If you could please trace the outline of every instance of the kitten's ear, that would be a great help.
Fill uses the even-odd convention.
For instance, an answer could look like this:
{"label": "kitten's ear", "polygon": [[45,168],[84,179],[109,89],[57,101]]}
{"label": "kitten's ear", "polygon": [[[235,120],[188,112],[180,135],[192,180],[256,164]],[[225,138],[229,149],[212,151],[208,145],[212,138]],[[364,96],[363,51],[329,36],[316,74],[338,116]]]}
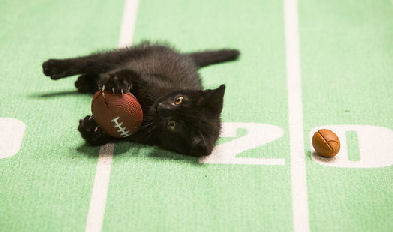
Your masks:
{"label": "kitten's ear", "polygon": [[215,114],[220,114],[222,110],[223,104],[223,99],[225,92],[225,85],[222,85],[217,88],[218,89],[208,90],[204,91],[203,97],[201,103],[202,107]]}

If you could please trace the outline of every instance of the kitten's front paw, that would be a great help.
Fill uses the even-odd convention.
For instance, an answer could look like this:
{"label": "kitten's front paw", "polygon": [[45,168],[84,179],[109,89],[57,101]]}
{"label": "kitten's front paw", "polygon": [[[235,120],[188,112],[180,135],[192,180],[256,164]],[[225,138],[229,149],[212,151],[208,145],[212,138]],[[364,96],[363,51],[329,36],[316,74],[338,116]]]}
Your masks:
{"label": "kitten's front paw", "polygon": [[129,92],[132,88],[132,86],[131,79],[133,74],[134,76],[134,72],[126,70],[121,70],[121,71],[113,73],[109,73],[101,74],[99,79],[98,84],[102,90],[105,90],[110,91],[114,93],[121,94]]}
{"label": "kitten's front paw", "polygon": [[111,137],[109,135],[105,134],[103,130],[101,128],[96,122],[93,117],[88,115],[84,119],[80,119],[78,129],[81,134],[81,135],[86,141],[88,143],[92,145],[101,145],[105,144],[110,141]]}
{"label": "kitten's front paw", "polygon": [[78,90],[78,92],[83,93],[93,93],[93,94],[97,91],[98,91],[97,81],[97,77],[94,75],[90,75],[86,74],[78,77],[77,81],[75,81],[75,86]]}
{"label": "kitten's front paw", "polygon": [[50,77],[51,79],[56,80],[69,75],[68,71],[69,69],[69,64],[63,60],[49,59],[42,64],[43,72],[45,75]]}

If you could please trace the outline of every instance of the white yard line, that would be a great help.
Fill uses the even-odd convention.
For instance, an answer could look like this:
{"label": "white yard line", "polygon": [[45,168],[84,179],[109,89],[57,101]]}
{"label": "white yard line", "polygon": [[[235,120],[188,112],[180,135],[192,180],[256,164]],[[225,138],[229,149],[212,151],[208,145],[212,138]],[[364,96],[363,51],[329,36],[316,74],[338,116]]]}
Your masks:
{"label": "white yard line", "polygon": [[[106,144],[100,148],[93,188],[87,218],[85,230],[87,232],[97,232],[102,231],[102,228],[105,211],[106,201],[110,177],[111,167],[114,150],[114,144]],[[126,0],[123,12],[123,16],[118,47],[120,48],[128,46],[132,44],[138,6],[138,0]]]}
{"label": "white yard line", "polygon": [[129,46],[132,44],[137,15],[138,5],[138,0],[126,0],[123,12],[123,16],[120,34],[119,42],[118,46],[120,48],[124,47]]}
{"label": "white yard line", "polygon": [[106,144],[100,148],[99,156],[97,165],[96,169],[96,173],[93,187],[87,219],[85,231],[88,232],[94,232],[101,231],[105,212],[105,206],[110,178],[110,174],[112,161],[114,150],[114,144]]}
{"label": "white yard line", "polygon": [[309,231],[309,220],[307,194],[305,158],[303,127],[303,116],[301,78],[299,44],[298,17],[298,4],[297,0],[284,0],[285,35],[286,53],[286,57],[288,97],[289,133],[290,138],[291,174],[292,203],[293,211],[293,227],[295,232],[305,232]]}

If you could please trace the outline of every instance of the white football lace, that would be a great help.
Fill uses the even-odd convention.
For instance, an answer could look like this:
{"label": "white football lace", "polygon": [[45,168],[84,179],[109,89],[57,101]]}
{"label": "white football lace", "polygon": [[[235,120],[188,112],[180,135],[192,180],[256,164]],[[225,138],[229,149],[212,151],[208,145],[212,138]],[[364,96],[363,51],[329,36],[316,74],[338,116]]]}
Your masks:
{"label": "white football lace", "polygon": [[117,117],[111,120],[111,121],[115,123],[114,127],[118,128],[117,132],[119,132],[122,137],[126,137],[131,135],[131,133],[125,128],[127,127],[122,127],[123,122],[122,122],[119,123],[118,121],[120,118],[118,115]]}

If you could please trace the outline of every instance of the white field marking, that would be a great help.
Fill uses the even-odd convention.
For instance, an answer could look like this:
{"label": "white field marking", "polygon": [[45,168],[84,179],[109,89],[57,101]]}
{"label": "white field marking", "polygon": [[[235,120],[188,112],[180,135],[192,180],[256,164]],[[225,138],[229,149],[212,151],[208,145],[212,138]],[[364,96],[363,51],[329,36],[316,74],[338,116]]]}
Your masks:
{"label": "white field marking", "polygon": [[291,180],[293,215],[293,227],[295,232],[305,232],[309,231],[309,220],[307,194],[305,158],[303,130],[303,123],[301,87],[301,77],[300,64],[299,43],[298,20],[298,4],[297,0],[284,0],[284,11],[285,33],[286,57],[288,100],[289,132],[290,139],[291,173]]}
{"label": "white field marking", "polygon": [[[101,146],[96,169],[96,173],[92,192],[85,230],[87,232],[97,232],[102,231],[103,220],[104,218],[107,194],[109,184],[111,167],[114,149],[114,144],[108,144]],[[131,45],[133,37],[138,6],[138,0],[126,0],[124,8],[119,41],[118,47],[121,48]]]}
{"label": "white field marking", "polygon": [[22,141],[23,139],[26,126],[23,122],[17,119],[13,118],[0,118],[0,159],[4,158],[8,158],[13,156],[18,153],[21,147]]}
{"label": "white field marking", "polygon": [[112,161],[114,150],[114,144],[110,143],[100,147],[99,157],[96,169],[96,174],[92,194],[90,202],[89,211],[85,231],[88,232],[92,232],[101,231],[105,212],[105,209],[108,187],[110,179],[110,174]]}
{"label": "white field marking", "polygon": [[[330,125],[320,126],[311,130],[309,135],[310,141],[314,132],[324,128],[328,128],[336,133],[340,140],[341,147],[339,152],[334,158],[324,158],[317,155],[311,144],[312,160],[321,165],[334,167],[355,168],[377,168],[391,166],[393,165],[393,131],[389,128],[370,125],[344,125]],[[348,144],[346,140],[346,132],[352,131],[357,133],[360,159],[355,161],[349,160],[348,151]]]}
{"label": "white field marking", "polygon": [[237,129],[247,129],[247,134],[241,137],[225,143],[216,146],[210,155],[199,159],[199,163],[220,164],[234,164],[257,165],[285,165],[285,159],[281,158],[256,158],[236,157],[236,155],[244,151],[259,147],[276,140],[283,136],[284,132],[282,128],[270,124],[248,123],[243,123],[227,122],[222,125],[221,137],[228,137],[230,138],[237,137]]}
{"label": "white field marking", "polygon": [[133,40],[134,30],[136,22],[138,6],[138,0],[126,0],[123,12],[123,16],[120,34],[120,37],[118,46],[119,48],[123,48],[131,45]]}

